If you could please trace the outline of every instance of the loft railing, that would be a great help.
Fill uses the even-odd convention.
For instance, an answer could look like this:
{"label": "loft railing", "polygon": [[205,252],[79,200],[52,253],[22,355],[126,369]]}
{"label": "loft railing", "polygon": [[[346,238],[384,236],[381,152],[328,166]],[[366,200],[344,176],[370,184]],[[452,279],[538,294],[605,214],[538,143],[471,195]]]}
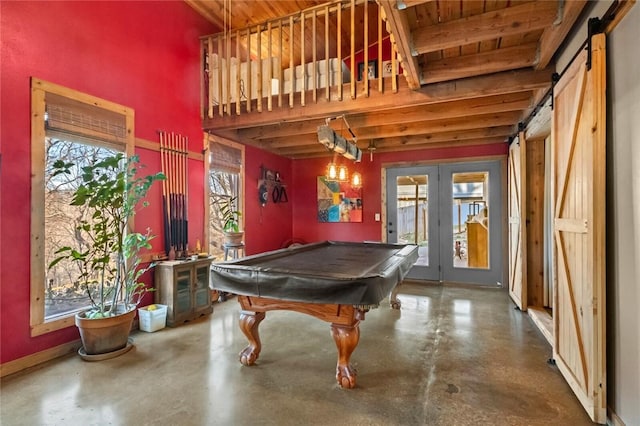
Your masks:
{"label": "loft railing", "polygon": [[[328,101],[340,101],[368,95],[376,84],[381,93],[385,91],[384,77],[391,77],[391,90],[397,92],[397,55],[391,52],[387,61],[383,61],[383,41],[388,42],[388,34],[384,25],[380,6],[368,0],[338,0],[246,28],[229,30],[201,38],[201,56],[202,117],[206,118],[259,111],[271,111],[275,108],[303,106],[310,102],[316,103],[322,95]],[[377,61],[369,61],[369,47],[377,45]],[[343,29],[349,29],[350,38],[343,38]],[[362,49],[356,52],[356,40]],[[362,61],[353,61],[361,55]]]}

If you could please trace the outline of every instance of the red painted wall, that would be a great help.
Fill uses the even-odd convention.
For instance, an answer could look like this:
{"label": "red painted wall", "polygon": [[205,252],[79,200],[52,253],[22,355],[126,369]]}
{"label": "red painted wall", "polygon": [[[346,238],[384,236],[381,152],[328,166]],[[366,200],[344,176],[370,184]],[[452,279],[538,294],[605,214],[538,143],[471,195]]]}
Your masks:
{"label": "red painted wall", "polygon": [[[292,238],[292,197],[295,193],[297,188],[292,175],[292,161],[286,158],[265,152],[247,145],[245,152],[245,215],[244,219],[246,254],[253,254],[281,248],[283,244]],[[271,190],[267,202],[263,207],[258,197],[258,187],[261,177],[261,166],[280,174],[281,181],[285,186],[288,202],[273,203]]]}
{"label": "red painted wall", "polygon": [[364,153],[362,162],[358,164],[342,159],[348,166],[350,172],[359,171],[363,177],[363,223],[318,223],[317,218],[317,200],[316,187],[317,177],[324,174],[330,157],[304,160],[298,160],[293,163],[293,175],[297,190],[294,195],[292,232],[294,238],[310,242],[326,240],[359,241],[371,240],[382,241],[382,222],[375,222],[375,213],[382,213],[381,198],[381,168],[383,164],[396,163],[412,163],[448,159],[490,156],[506,156],[508,151],[507,143],[501,143],[454,148],[441,148],[426,150],[374,154],[372,163],[368,154]]}
{"label": "red painted wall", "polygon": [[[0,183],[0,248],[4,255],[0,259],[0,362],[6,362],[79,338],[75,327],[32,338],[29,331],[30,276],[30,80],[32,76],[128,106],[135,110],[135,135],[140,138],[157,141],[159,128],[189,136],[190,150],[199,152],[203,143],[199,115],[199,66],[198,37],[216,30],[185,3],[176,1],[138,2],[10,2],[2,1],[0,17],[1,59],[1,90],[0,147],[2,154],[2,179]],[[203,162],[189,161],[189,207],[190,243],[203,236]],[[151,206],[136,217],[136,228],[143,230],[149,227],[160,236],[153,241],[156,251],[162,251],[161,185],[156,185],[149,197]],[[150,172],[160,169],[158,152],[138,150]]]}
{"label": "red painted wall", "polygon": [[[75,327],[32,338],[29,331],[30,276],[30,80],[32,76],[128,106],[135,110],[135,137],[157,141],[157,130],[171,131],[188,136],[190,151],[200,152],[202,136],[199,114],[199,68],[198,35],[216,32],[186,4],[178,1],[112,2],[2,2],[0,6],[1,69],[0,112],[0,151],[2,155],[0,191],[0,364],[79,338]],[[293,161],[250,147],[246,148],[245,213],[246,248],[248,254],[272,250],[295,238],[311,241],[327,239],[360,241],[381,239],[381,224],[374,221],[374,213],[380,211],[380,167],[382,163],[505,154],[506,144],[376,155],[372,164],[366,157],[358,167],[364,178],[364,222],[357,224],[319,224],[316,217],[316,177],[323,172],[327,159]],[[204,173],[201,161],[189,160],[189,241],[203,240]],[[289,203],[259,205],[257,190],[261,165],[280,173],[288,194]],[[136,228],[141,231],[149,227],[159,236],[154,241],[154,251],[162,251],[161,185],[156,185],[148,196],[151,206],[136,216]],[[138,153],[150,173],[160,169],[158,152],[140,149]]]}

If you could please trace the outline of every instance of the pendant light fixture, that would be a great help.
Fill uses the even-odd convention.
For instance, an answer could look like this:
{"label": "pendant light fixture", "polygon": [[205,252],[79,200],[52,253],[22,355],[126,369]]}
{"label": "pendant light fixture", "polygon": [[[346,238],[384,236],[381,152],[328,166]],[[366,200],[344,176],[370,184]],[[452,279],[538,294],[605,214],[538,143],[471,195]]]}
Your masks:
{"label": "pendant light fixture", "polygon": [[362,178],[360,173],[359,172],[355,172],[352,174],[351,183],[352,187],[356,188],[360,188],[362,185]]}
{"label": "pendant light fixture", "polygon": [[348,180],[348,170],[346,166],[344,165],[340,165],[338,168],[338,176],[337,180],[340,182],[347,182]]}

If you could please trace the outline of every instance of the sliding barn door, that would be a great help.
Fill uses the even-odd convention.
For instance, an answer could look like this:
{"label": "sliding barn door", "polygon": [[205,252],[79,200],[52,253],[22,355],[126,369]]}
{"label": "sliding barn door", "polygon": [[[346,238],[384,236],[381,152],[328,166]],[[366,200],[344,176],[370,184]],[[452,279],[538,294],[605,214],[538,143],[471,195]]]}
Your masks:
{"label": "sliding barn door", "polygon": [[593,421],[600,423],[606,423],[605,298],[605,65],[605,36],[601,34],[592,37],[591,68],[587,66],[587,51],[582,51],[554,88],[552,139],[552,167],[553,227],[555,258],[554,262],[556,283],[554,291],[554,358],[562,373]]}
{"label": "sliding barn door", "polygon": [[527,187],[524,182],[526,178],[525,159],[526,152],[524,136],[522,132],[516,141],[511,144],[509,151],[509,222],[509,294],[517,306],[522,310],[527,310],[526,276],[526,263],[522,260],[527,258],[524,251],[526,247],[526,231],[525,224],[521,217],[525,210],[525,197],[522,190]]}

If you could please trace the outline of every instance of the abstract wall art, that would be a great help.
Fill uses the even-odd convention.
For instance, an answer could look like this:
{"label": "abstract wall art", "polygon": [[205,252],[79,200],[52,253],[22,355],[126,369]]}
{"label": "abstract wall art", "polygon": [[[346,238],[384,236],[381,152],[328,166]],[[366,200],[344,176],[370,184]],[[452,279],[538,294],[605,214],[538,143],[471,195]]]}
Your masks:
{"label": "abstract wall art", "polygon": [[324,176],[318,176],[317,181],[318,217],[318,222],[328,222],[332,223],[343,222],[362,222],[362,187],[353,187],[350,182],[340,182],[329,180]]}

